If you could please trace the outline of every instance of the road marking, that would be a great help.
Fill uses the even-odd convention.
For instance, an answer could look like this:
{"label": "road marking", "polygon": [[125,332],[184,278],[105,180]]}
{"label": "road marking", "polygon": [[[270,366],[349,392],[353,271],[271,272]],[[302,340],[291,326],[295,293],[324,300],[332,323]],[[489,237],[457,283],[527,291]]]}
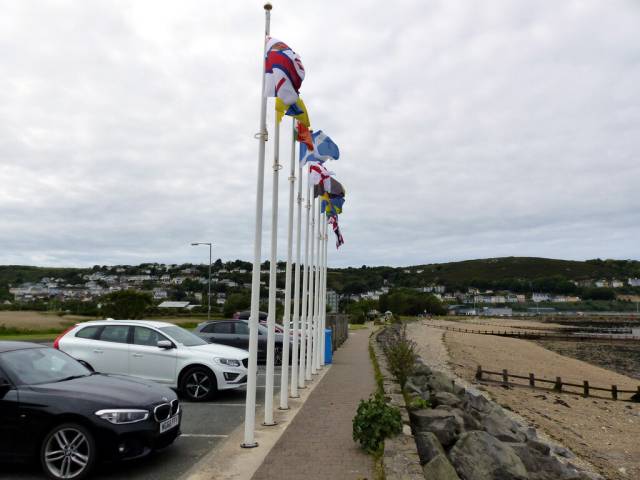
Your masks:
{"label": "road marking", "polygon": [[213,434],[181,434],[181,437],[205,438],[227,438],[228,436],[229,435]]}

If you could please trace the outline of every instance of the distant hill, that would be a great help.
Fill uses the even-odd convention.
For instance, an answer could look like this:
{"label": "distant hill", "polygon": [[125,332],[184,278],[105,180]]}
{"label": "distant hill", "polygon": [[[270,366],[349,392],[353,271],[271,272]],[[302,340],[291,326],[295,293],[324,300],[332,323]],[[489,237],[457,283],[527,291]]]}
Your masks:
{"label": "distant hill", "polygon": [[418,287],[441,283],[450,289],[462,289],[470,287],[503,289],[518,292],[531,291],[532,289],[571,293],[575,292],[575,287],[570,281],[606,279],[617,279],[625,281],[628,277],[640,277],[640,262],[632,260],[599,260],[575,261],[528,257],[503,257],[434,264],[417,265],[406,267],[371,267],[363,266],[359,268],[332,269],[329,278],[330,286],[342,293],[361,293],[367,290],[379,288],[385,283],[399,287]]}
{"label": "distant hill", "polygon": [[[330,269],[328,280],[330,288],[342,293],[361,293],[388,285],[398,287],[420,287],[435,284],[445,285],[448,290],[471,287],[501,289],[517,292],[545,291],[575,293],[575,286],[570,281],[606,279],[618,279],[624,281],[630,277],[640,277],[640,261],[630,260],[599,260],[575,261],[530,257],[503,257],[434,264],[417,265],[405,267],[367,267]],[[44,277],[64,278],[67,283],[83,283],[82,275],[106,267],[80,268],[56,268],[8,265],[0,267],[0,298],[11,298],[8,292],[8,286],[38,280]],[[142,266],[125,267],[126,273],[137,273]],[[243,268],[251,269],[249,263],[237,261],[226,264],[242,263]],[[279,280],[284,280],[284,275],[279,273]]]}
{"label": "distant hill", "polygon": [[640,262],[631,260],[599,260],[575,261],[530,257],[504,257],[500,258],[481,259],[439,264],[430,264],[409,268],[417,270],[424,269],[423,278],[454,282],[468,281],[472,279],[485,280],[501,280],[515,278],[527,280],[532,280],[544,277],[561,276],[569,280],[604,279],[616,278],[621,279],[631,276],[640,276]]}

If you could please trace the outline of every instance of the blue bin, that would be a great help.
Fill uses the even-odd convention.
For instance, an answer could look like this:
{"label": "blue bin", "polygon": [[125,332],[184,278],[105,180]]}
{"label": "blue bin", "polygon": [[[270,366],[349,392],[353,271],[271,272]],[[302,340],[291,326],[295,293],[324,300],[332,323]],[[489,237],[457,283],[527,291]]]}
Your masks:
{"label": "blue bin", "polygon": [[324,360],[325,364],[331,364],[332,362],[332,351],[333,353],[332,344],[332,330],[330,329],[325,329],[325,356]]}

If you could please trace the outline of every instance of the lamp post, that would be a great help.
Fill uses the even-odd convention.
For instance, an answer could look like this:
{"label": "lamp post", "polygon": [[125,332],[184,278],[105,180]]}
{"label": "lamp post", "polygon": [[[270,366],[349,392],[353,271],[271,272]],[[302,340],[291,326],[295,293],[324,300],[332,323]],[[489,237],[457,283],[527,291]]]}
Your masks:
{"label": "lamp post", "polygon": [[191,246],[205,245],[209,245],[209,256],[208,279],[208,321],[212,320],[211,319],[211,273],[212,251],[212,242],[191,242]]}

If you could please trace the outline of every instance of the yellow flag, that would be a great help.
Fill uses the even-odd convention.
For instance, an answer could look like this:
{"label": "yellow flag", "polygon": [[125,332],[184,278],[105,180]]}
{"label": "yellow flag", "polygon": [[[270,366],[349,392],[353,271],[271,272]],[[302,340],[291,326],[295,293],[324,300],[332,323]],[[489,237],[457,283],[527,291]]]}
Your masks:
{"label": "yellow flag", "polygon": [[294,104],[290,105],[285,104],[279,97],[277,97],[275,106],[278,122],[281,122],[284,115],[287,115],[295,118],[302,124],[309,128],[310,128],[310,122],[307,109],[303,101],[299,96],[298,100]]}

